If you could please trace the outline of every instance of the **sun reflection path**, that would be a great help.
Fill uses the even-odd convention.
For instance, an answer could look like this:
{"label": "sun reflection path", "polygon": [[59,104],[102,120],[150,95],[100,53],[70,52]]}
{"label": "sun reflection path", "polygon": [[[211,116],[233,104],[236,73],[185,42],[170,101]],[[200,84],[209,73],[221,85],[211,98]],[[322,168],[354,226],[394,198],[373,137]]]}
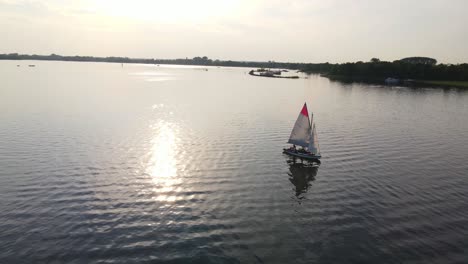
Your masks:
{"label": "sun reflection path", "polygon": [[181,179],[178,177],[177,162],[178,145],[180,140],[177,136],[178,131],[176,125],[164,121],[160,121],[151,127],[151,128],[155,130],[155,135],[151,142],[152,146],[149,154],[150,157],[146,172],[150,175],[155,186],[154,190],[157,195],[156,195],[155,199],[159,201],[175,201],[177,197],[177,186],[181,183]]}

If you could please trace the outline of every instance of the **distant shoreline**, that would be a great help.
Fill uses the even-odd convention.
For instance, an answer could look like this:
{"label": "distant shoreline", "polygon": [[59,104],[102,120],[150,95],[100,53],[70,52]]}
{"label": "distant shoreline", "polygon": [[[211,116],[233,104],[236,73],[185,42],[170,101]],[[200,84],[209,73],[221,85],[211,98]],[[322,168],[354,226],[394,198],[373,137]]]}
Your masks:
{"label": "distant shoreline", "polygon": [[121,63],[128,63],[162,65],[182,65],[205,66],[236,67],[282,69],[298,70],[307,74],[319,74],[332,80],[347,82],[365,82],[385,84],[389,79],[395,84],[410,86],[418,86],[431,85],[441,87],[445,87],[468,88],[468,64],[438,64],[435,59],[424,57],[411,57],[393,61],[393,62],[384,61],[374,58],[368,62],[343,63],[339,64],[323,63],[300,63],[278,62],[273,61],[263,62],[220,60],[211,60],[207,56],[181,59],[152,59],[120,57],[67,56],[54,54],[48,55],[32,55],[13,53],[9,54],[0,54],[0,60],[22,60],[55,61],[92,62]]}
{"label": "distant shoreline", "polygon": [[118,63],[154,64],[155,65],[161,64],[176,65],[212,66],[235,67],[266,68],[283,68],[300,70],[305,68],[305,63],[289,63],[269,61],[265,62],[239,61],[225,60],[213,60],[206,57],[199,57],[180,59],[155,59],[139,58],[117,57],[104,57],[82,56],[64,56],[55,54],[47,55],[32,55],[12,53],[13,54],[0,54],[0,60],[26,60],[49,61],[62,61],[85,62],[95,62]]}

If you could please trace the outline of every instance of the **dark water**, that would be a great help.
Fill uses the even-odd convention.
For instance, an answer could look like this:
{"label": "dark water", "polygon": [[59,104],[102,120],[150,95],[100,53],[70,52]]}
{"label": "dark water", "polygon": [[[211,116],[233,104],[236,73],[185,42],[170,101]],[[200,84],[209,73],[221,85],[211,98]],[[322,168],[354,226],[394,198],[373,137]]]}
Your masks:
{"label": "dark water", "polygon": [[[357,84],[345,85],[315,75],[307,79],[291,80],[256,78],[246,74],[249,69],[166,67],[91,63],[35,62],[36,68],[24,67],[31,62],[0,61],[0,263],[54,262],[83,263],[95,262],[110,263],[150,262],[189,263],[466,263],[468,259],[468,93],[457,90],[392,88]],[[320,168],[307,167],[293,163],[281,153],[297,115],[305,100],[315,115],[323,158]]]}

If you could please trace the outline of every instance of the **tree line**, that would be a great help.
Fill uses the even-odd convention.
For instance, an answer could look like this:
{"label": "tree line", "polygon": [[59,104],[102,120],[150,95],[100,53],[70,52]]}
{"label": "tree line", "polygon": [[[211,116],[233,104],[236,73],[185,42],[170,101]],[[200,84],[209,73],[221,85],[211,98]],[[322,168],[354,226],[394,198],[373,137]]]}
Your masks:
{"label": "tree line", "polygon": [[382,80],[389,77],[398,79],[435,80],[468,81],[468,63],[458,64],[437,64],[436,59],[421,57],[411,57],[398,60],[392,62],[384,61],[374,58],[367,62],[360,61],[352,63],[332,64],[327,63],[321,64],[310,64],[306,65],[304,71],[312,73],[321,73],[331,77],[346,78],[352,80]]}
{"label": "tree line", "polygon": [[299,70],[304,68],[305,63],[287,63],[270,61],[266,62],[241,61],[223,60],[212,60],[205,56],[201,57],[172,59],[155,59],[119,57],[104,57],[82,56],[63,56],[55,54],[45,55],[30,55],[24,54],[12,53],[10,54],[0,54],[0,60],[41,60],[64,61],[74,61],[97,62],[122,63],[160,64],[167,64],[190,65],[213,66],[244,67],[271,68],[282,68],[295,69]]}
{"label": "tree line", "polygon": [[436,59],[425,57],[413,57],[405,58],[391,62],[387,61],[382,61],[376,58],[372,58],[369,62],[358,61],[358,62],[336,64],[328,63],[295,63],[270,61],[266,62],[241,61],[223,60],[212,60],[205,56],[201,57],[174,59],[152,59],[120,57],[67,56],[63,56],[55,54],[45,55],[31,55],[12,53],[10,54],[0,54],[0,60],[45,60],[68,61],[102,62],[119,63],[165,64],[193,65],[212,66],[242,67],[261,68],[284,68],[302,71],[308,73],[319,73],[331,77],[343,78],[353,80],[382,80],[389,77],[393,78],[404,79],[435,80],[468,81],[468,64],[437,64]]}

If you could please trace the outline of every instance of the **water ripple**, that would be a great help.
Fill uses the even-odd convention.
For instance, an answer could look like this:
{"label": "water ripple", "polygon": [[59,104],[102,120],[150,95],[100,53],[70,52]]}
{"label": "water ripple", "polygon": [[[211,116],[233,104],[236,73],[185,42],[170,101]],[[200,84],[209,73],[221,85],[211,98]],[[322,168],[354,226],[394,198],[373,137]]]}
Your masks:
{"label": "water ripple", "polygon": [[[427,90],[395,89],[357,84],[346,86],[314,75],[303,82],[253,79],[240,69],[211,68],[207,71],[196,71],[191,68],[160,68],[144,65],[114,69],[112,65],[67,64],[61,68],[52,62],[50,70],[67,70],[55,80],[46,81],[33,74],[19,78],[8,77],[14,88],[0,88],[18,96],[0,101],[13,110],[0,114],[0,242],[0,263],[34,262],[107,263],[363,263],[462,263],[466,260],[468,212],[466,149],[467,116],[458,114],[466,110],[467,94]],[[314,103],[308,105],[315,113],[323,157],[320,167],[296,162],[281,153],[305,96]],[[49,95],[63,95],[57,100],[31,100],[18,94],[29,94],[31,86]],[[151,78],[170,77],[171,81],[151,82]],[[70,84],[81,73],[88,77]],[[17,108],[10,100],[22,106]]]}

